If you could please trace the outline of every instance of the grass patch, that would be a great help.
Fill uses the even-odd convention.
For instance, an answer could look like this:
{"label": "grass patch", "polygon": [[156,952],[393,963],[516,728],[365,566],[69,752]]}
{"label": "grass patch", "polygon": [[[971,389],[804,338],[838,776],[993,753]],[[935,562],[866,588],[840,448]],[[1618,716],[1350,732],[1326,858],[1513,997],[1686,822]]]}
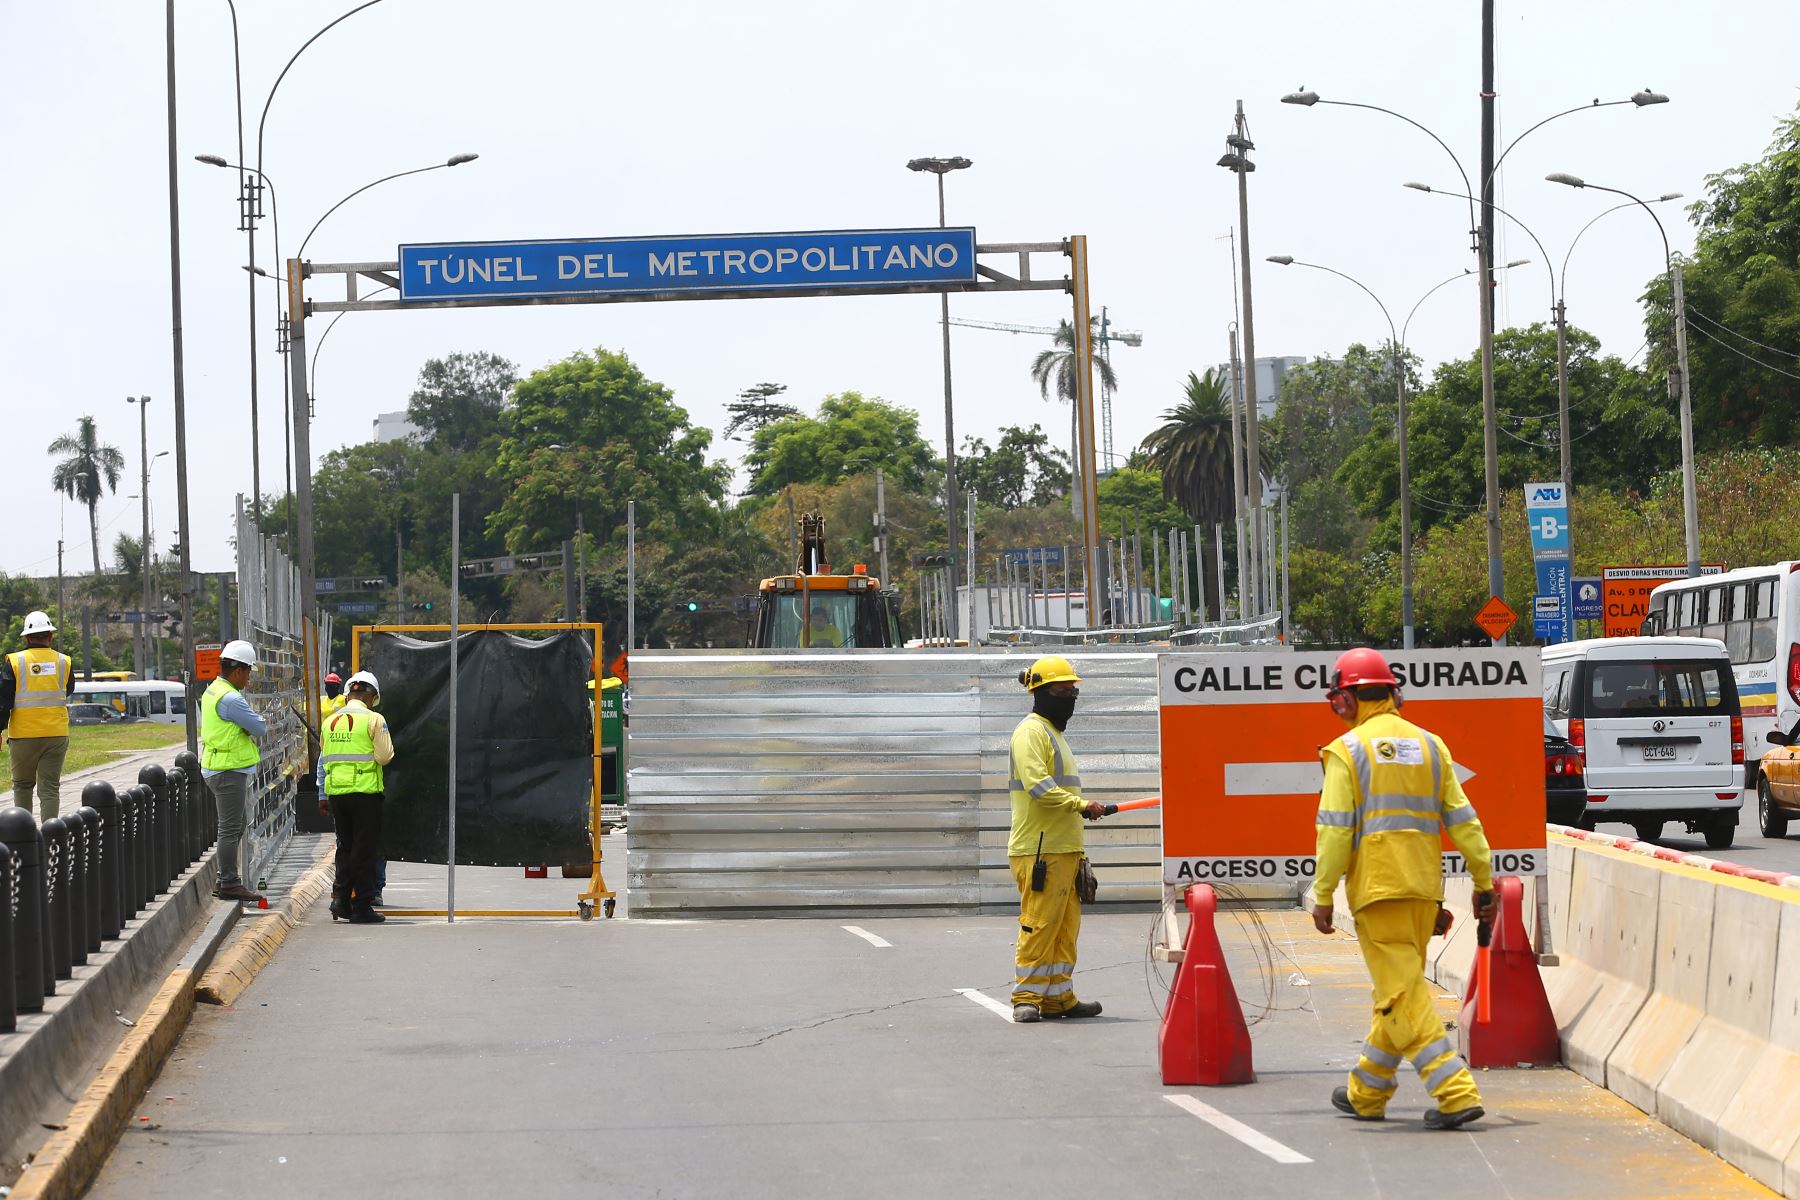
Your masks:
{"label": "grass patch", "polygon": [[[78,771],[112,762],[123,753],[168,746],[173,747],[185,742],[184,726],[146,723],[113,726],[81,726],[70,729],[70,744],[63,770],[64,778]],[[10,746],[0,750],[0,782],[9,787],[11,778]]]}

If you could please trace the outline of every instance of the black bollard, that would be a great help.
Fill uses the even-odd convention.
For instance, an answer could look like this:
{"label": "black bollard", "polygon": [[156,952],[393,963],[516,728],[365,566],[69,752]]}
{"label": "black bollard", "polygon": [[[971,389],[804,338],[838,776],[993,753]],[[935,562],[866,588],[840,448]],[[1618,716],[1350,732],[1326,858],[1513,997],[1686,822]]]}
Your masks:
{"label": "black bollard", "polygon": [[150,875],[153,896],[165,890],[173,875],[169,836],[172,830],[165,768],[153,763],[142,767],[138,775],[139,784],[149,788],[152,794],[151,813],[151,837],[149,849]]}
{"label": "black bollard", "polygon": [[68,902],[65,887],[66,861],[69,850],[66,825],[60,817],[53,817],[41,823],[40,829],[43,845],[42,877],[44,886],[46,935],[45,940],[46,971],[56,980],[71,979],[72,972]]}
{"label": "black bollard", "polygon": [[151,861],[150,857],[153,795],[147,786],[140,784],[130,789],[134,799],[133,845],[132,850],[134,890],[133,894],[134,914],[146,909],[155,892],[151,876]]}
{"label": "black bollard", "polygon": [[212,812],[210,790],[206,787],[200,760],[195,754],[184,750],[176,755],[175,762],[182,770],[188,785],[190,817],[189,829],[192,849],[190,861],[198,859],[212,843],[216,822]]}
{"label": "black bollard", "polygon": [[0,809],[0,839],[13,851],[13,874],[18,902],[14,918],[14,1004],[18,1012],[42,1011],[44,997],[55,994],[54,976],[44,971],[44,922],[41,871],[42,842],[37,823],[28,810],[16,807]]}
{"label": "black bollard", "polygon": [[120,855],[119,862],[120,896],[119,917],[122,928],[136,917],[139,907],[139,888],[136,869],[139,796],[137,787],[132,786],[118,793],[120,804]]}
{"label": "black bollard", "polygon": [[13,854],[5,844],[0,842],[0,1033],[12,1032],[17,1029],[15,994],[14,933],[15,915],[18,905],[16,894],[16,867]]}
{"label": "black bollard", "polygon": [[167,772],[166,786],[168,798],[170,860],[172,867],[172,878],[182,875],[191,861],[187,851],[188,840],[185,793],[185,773],[178,767],[170,767]]}
{"label": "black bollard", "polygon": [[68,919],[70,960],[72,966],[86,965],[88,957],[86,930],[87,925],[86,894],[87,825],[77,811],[69,811],[61,817],[66,833],[66,849],[59,889],[63,895]]}
{"label": "black bollard", "polygon": [[82,801],[98,814],[99,928],[101,939],[117,939],[122,925],[121,908],[121,802],[112,785],[101,780],[84,786]]}
{"label": "black bollard", "polygon": [[85,916],[84,928],[77,931],[84,939],[87,952],[91,954],[99,952],[103,943],[101,915],[101,818],[95,808],[84,804],[77,812],[85,831],[86,854],[83,861],[83,908]]}

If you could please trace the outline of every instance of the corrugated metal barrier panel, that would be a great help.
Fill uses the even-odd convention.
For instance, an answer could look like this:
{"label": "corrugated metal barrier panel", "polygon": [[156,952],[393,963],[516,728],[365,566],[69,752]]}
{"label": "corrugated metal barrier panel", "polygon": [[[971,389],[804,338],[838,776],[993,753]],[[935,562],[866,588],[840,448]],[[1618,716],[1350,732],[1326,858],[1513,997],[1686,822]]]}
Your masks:
{"label": "corrugated metal barrier panel", "polygon": [[[963,910],[1018,902],[1006,863],[1010,731],[1030,708],[1016,675],[1036,654],[1020,651],[640,651],[633,653],[628,756],[629,820],[627,879],[629,910],[636,915],[745,911],[886,909]],[[1070,732],[1088,798],[1111,802],[1158,794],[1155,655],[1136,649],[1129,653],[1096,651],[1070,655],[1083,677],[1082,700]],[[1088,846],[1101,882],[1101,902],[1153,901],[1161,897],[1158,821],[1154,811],[1118,816],[1088,828]]]}

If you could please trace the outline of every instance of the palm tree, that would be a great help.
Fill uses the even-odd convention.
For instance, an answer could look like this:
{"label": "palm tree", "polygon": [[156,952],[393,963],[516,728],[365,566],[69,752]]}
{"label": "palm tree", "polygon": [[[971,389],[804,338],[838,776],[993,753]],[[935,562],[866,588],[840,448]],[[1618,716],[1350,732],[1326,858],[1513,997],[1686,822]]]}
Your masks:
{"label": "palm tree", "polygon": [[[1030,374],[1039,387],[1041,397],[1048,401],[1053,380],[1058,400],[1070,405],[1072,481],[1071,495],[1073,510],[1078,517],[1083,512],[1081,486],[1081,453],[1077,412],[1074,404],[1078,381],[1075,340],[1072,321],[1060,321],[1053,339],[1053,348],[1040,352],[1031,363]],[[1116,388],[1116,375],[1108,360],[1095,353],[1093,360],[1103,388]],[[1092,318],[1092,325],[1097,328],[1099,318]]]}
{"label": "palm tree", "polygon": [[115,493],[124,467],[124,457],[116,447],[99,444],[93,416],[81,416],[76,434],[59,436],[47,447],[50,454],[64,456],[53,469],[52,486],[64,495],[85,504],[89,510],[91,543],[94,575],[100,575],[101,569],[98,541],[97,506],[104,490]]}
{"label": "palm tree", "polygon": [[[1233,520],[1235,513],[1232,453],[1232,410],[1226,396],[1226,383],[1211,367],[1201,376],[1189,372],[1181,404],[1161,414],[1164,424],[1149,434],[1142,443],[1152,466],[1161,472],[1165,495],[1176,502],[1199,525],[1210,526]],[[1214,598],[1223,596],[1223,580],[1215,557],[1214,564]]]}

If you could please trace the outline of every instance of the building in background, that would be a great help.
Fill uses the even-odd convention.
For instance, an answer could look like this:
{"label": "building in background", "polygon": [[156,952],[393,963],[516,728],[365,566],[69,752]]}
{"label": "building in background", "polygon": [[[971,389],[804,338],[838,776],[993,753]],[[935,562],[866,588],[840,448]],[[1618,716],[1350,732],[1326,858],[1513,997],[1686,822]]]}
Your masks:
{"label": "building in background", "polygon": [[407,412],[403,411],[377,414],[373,422],[374,430],[373,440],[378,443],[397,441],[407,439],[417,439],[422,431],[414,423],[409,420]]}
{"label": "building in background", "polygon": [[[1254,377],[1259,420],[1269,420],[1273,418],[1279,398],[1282,381],[1288,371],[1306,363],[1309,359],[1304,356],[1257,357]],[[1221,363],[1215,368],[1220,377],[1225,380],[1228,397],[1236,386],[1230,363]]]}

